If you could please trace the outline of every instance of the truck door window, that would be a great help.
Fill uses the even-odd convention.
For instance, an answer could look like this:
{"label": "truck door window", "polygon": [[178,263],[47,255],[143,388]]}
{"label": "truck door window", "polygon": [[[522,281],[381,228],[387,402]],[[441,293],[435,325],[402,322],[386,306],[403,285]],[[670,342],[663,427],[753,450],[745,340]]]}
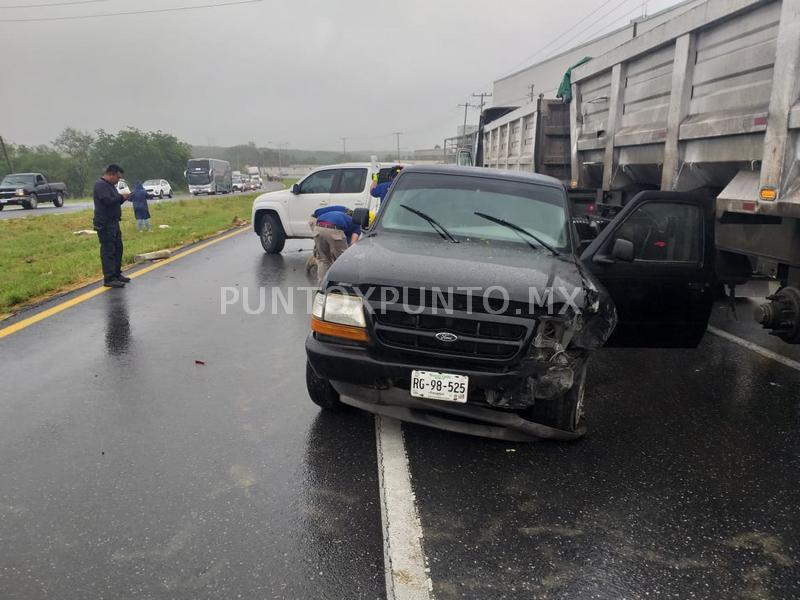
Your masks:
{"label": "truck door window", "polygon": [[300,194],[321,193],[331,193],[337,170],[331,169],[329,170],[324,170],[313,173],[301,183],[300,190]]}
{"label": "truck door window", "polygon": [[702,214],[698,207],[690,204],[649,202],[640,206],[628,216],[609,241],[608,249],[613,248],[616,239],[626,239],[634,244],[634,261],[649,261],[699,263],[702,257]]}
{"label": "truck door window", "polygon": [[41,175],[37,175],[39,176],[36,176],[36,185],[43,185],[44,183],[44,179]]}
{"label": "truck door window", "polygon": [[353,168],[351,169],[342,169],[340,180],[336,193],[359,193],[363,191],[364,192],[367,174],[367,169]]}

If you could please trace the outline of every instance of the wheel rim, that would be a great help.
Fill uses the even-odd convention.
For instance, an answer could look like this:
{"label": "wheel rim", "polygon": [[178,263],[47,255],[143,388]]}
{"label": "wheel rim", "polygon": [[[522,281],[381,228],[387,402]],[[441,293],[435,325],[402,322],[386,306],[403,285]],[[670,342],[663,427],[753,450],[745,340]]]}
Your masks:
{"label": "wheel rim", "polygon": [[56,205],[59,207],[63,205],[63,197],[61,194],[57,194],[56,201]]}
{"label": "wheel rim", "polygon": [[31,196],[30,201],[29,203],[32,209],[34,209],[38,207],[38,198],[34,195],[35,196]]}
{"label": "wheel rim", "polygon": [[573,430],[576,430],[579,426],[583,411],[586,386],[586,372],[585,368],[581,375],[578,392],[578,397],[573,418]]}
{"label": "wheel rim", "polygon": [[273,237],[273,227],[269,221],[265,221],[262,230],[262,238],[265,245],[270,246],[272,245]]}

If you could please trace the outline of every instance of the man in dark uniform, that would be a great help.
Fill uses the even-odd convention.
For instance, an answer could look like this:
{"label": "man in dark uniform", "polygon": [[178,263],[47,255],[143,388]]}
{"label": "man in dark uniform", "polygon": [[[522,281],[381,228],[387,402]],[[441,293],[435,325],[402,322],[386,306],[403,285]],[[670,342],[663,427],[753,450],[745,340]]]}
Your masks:
{"label": "man in dark uniform", "polygon": [[100,244],[100,254],[104,278],[104,287],[122,288],[131,280],[121,274],[121,268],[123,249],[122,237],[120,228],[121,212],[121,206],[127,199],[129,194],[120,195],[116,187],[124,171],[119,165],[111,164],[106,169],[102,177],[95,183],[93,192],[94,208],[94,217],[93,222]]}

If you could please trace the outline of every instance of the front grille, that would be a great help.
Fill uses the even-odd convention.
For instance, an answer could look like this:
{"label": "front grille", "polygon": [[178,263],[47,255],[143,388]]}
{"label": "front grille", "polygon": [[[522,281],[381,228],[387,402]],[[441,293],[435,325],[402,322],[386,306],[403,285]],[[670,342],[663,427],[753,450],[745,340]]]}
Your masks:
{"label": "front grille", "polygon": [[[368,303],[376,338],[379,344],[391,350],[414,354],[422,354],[438,358],[457,358],[467,360],[499,362],[509,362],[515,359],[527,345],[535,329],[536,321],[529,317],[510,316],[506,314],[490,314],[486,312],[470,312],[454,310],[444,311],[440,308],[399,303],[382,305],[373,298]],[[436,338],[437,333],[452,333],[458,338],[454,341],[448,342]]]}

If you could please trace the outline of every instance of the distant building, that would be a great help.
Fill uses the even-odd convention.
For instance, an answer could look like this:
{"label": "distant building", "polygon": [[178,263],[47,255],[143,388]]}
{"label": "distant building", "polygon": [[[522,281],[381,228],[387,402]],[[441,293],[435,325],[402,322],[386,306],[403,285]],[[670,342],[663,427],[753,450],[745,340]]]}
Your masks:
{"label": "distant building", "polygon": [[436,147],[424,149],[418,149],[413,151],[413,161],[431,161],[444,162],[444,153],[443,148],[439,145],[434,146]]}

